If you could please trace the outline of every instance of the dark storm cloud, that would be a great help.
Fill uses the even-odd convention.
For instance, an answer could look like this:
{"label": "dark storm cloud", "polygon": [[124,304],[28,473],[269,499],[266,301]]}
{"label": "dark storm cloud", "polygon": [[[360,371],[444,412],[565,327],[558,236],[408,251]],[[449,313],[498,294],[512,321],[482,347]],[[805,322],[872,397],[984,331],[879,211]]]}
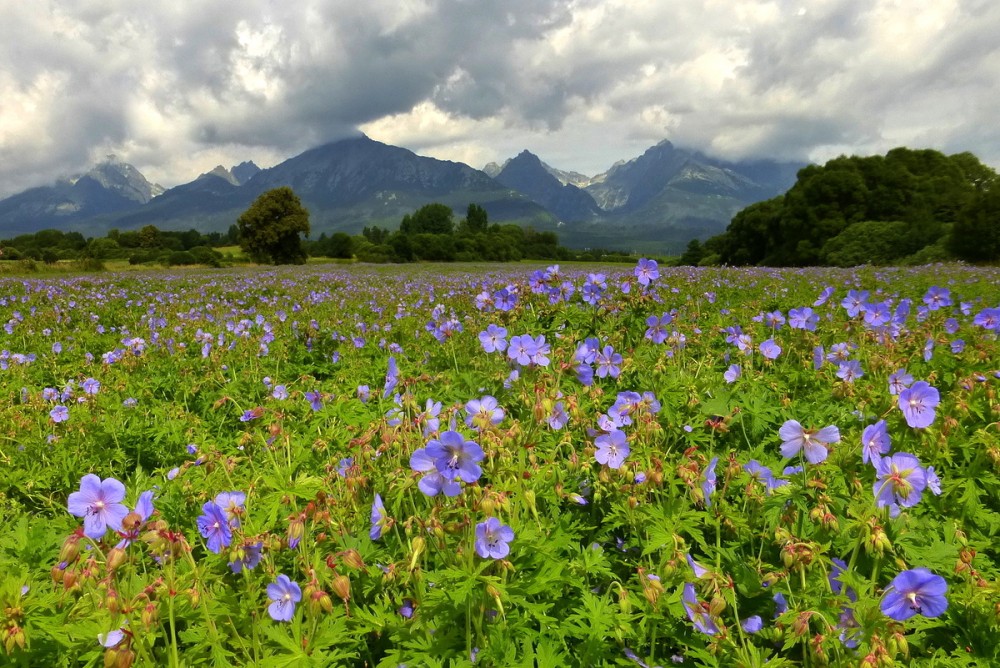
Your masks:
{"label": "dark storm cloud", "polygon": [[821,158],[837,152],[880,152],[902,143],[976,152],[989,162],[1000,163],[1000,134],[993,119],[998,101],[1000,4],[971,0],[917,7],[883,0],[819,0],[812,2],[738,0],[670,3],[653,0],[339,0],[137,3],[122,0],[87,0],[75,3],[7,3],[0,34],[0,196],[83,169],[106,152],[117,151],[169,185],[184,181],[217,163],[262,156],[276,160],[366,127],[377,127],[380,139],[456,159],[504,159],[504,152],[532,147],[571,161],[562,168],[603,168],[664,138],[723,157]]}

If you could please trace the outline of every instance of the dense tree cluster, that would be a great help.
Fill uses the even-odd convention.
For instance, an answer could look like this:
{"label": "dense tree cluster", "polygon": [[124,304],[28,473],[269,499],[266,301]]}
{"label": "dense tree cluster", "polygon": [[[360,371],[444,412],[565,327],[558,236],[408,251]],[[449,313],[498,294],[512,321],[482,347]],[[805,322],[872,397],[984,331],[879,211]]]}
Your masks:
{"label": "dense tree cluster", "polygon": [[797,182],[785,195],[751,205],[736,215],[725,233],[689,247],[684,260],[691,262],[778,266],[894,264],[956,259],[979,262],[1000,260],[1000,191],[997,174],[969,152],[948,156],[937,151],[896,148],[884,156],[835,158],[823,166],[811,165],[799,171]]}
{"label": "dense tree cluster", "polygon": [[359,261],[374,262],[457,261],[515,261],[523,259],[570,259],[573,253],[559,245],[555,232],[540,232],[512,224],[501,225],[489,224],[486,210],[476,203],[470,204],[465,217],[456,223],[452,209],[444,204],[432,203],[404,216],[397,231],[393,231],[377,226],[364,227],[361,235],[351,237],[339,232],[327,238],[325,234],[308,246],[310,254],[338,258],[356,257]]}
{"label": "dense tree cluster", "polygon": [[0,260],[31,260],[52,263],[62,260],[74,260],[91,259],[99,261],[114,259],[127,259],[134,264],[153,262],[165,264],[204,264],[218,266],[222,256],[213,248],[235,242],[228,235],[216,232],[203,234],[193,229],[185,231],[163,231],[150,224],[137,230],[125,231],[112,229],[103,237],[85,238],[80,232],[49,229],[0,241]]}
{"label": "dense tree cluster", "polygon": [[239,243],[243,251],[256,262],[279,264],[304,264],[307,256],[300,234],[308,235],[310,231],[309,213],[291,188],[284,186],[262,193],[238,219]]}

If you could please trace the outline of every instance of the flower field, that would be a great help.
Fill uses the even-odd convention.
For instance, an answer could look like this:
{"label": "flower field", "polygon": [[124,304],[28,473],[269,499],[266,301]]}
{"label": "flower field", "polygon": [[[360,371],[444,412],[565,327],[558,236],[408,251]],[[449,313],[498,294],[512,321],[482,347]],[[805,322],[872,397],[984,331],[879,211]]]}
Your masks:
{"label": "flower field", "polygon": [[400,268],[353,266],[141,273],[50,279],[3,279],[0,288],[0,663],[21,666],[669,666],[982,666],[1000,663],[1000,271],[955,266],[891,270],[665,269],[643,260],[619,267],[467,266]]}

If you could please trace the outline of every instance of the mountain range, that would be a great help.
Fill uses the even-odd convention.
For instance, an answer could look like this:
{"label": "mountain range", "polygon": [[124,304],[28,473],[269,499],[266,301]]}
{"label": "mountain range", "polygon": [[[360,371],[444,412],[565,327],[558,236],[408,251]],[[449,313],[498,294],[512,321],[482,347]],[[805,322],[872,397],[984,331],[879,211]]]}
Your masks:
{"label": "mountain range", "polygon": [[513,222],[559,233],[561,243],[571,247],[599,247],[655,253],[680,252],[692,238],[702,239],[724,231],[734,214],[748,204],[781,194],[792,185],[802,164],[763,161],[727,163],[661,141],[633,160],[618,162],[605,172],[592,177],[553,168],[526,150],[501,165],[492,163],[480,171],[465,164],[431,158],[360,135],[313,148],[265,170],[248,161],[229,169],[219,166],[189,182],[166,190],[150,182],[134,167],[111,155],[85,174],[19,193],[0,201],[0,235],[9,236],[46,229],[77,230],[89,236],[102,236],[113,228],[124,230],[153,225],[165,230],[193,228],[203,232],[225,231],[260,194],[278,186],[290,185],[310,212],[313,236],[338,231],[353,233],[373,224],[395,230],[402,216],[432,201],[450,205],[460,217],[473,201],[486,209],[491,222]]}

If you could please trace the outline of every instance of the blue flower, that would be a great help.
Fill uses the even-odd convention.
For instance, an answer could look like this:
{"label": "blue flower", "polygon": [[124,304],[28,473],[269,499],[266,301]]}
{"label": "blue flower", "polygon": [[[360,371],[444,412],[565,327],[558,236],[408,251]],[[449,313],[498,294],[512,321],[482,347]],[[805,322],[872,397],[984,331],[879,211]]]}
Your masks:
{"label": "blue flower", "polygon": [[276,582],[267,585],[267,595],[272,602],[268,608],[268,613],[274,621],[291,621],[294,615],[296,604],[301,601],[302,594],[300,586],[283,574],[278,574]]}
{"label": "blue flower", "polygon": [[840,441],[839,431],[836,426],[829,426],[814,432],[804,429],[800,423],[794,420],[787,420],[779,430],[779,435],[783,441],[780,449],[783,456],[787,458],[791,458],[804,448],[806,460],[812,464],[819,464],[828,458],[828,444]]}
{"label": "blue flower", "polygon": [[598,448],[594,455],[597,462],[603,465],[605,464],[614,469],[619,469],[630,452],[630,448],[624,432],[619,430],[615,430],[610,432],[599,435],[595,440],[595,444]]}
{"label": "blue flower", "polygon": [[68,510],[72,515],[84,518],[84,535],[95,540],[101,540],[109,526],[115,531],[121,531],[122,522],[129,511],[123,503],[126,491],[124,485],[114,478],[100,479],[96,474],[88,474],[81,479],[80,490],[69,495],[68,500]]}
{"label": "blue flower", "polygon": [[880,421],[865,428],[861,437],[862,445],[862,457],[864,463],[876,463],[882,455],[888,453],[891,447],[890,441],[885,420]]}
{"label": "blue flower", "polygon": [[644,258],[640,258],[637,265],[634,269],[634,273],[640,285],[647,286],[653,281],[659,278],[660,274],[658,270],[658,265],[655,260]]}
{"label": "blue flower", "polygon": [[509,543],[516,536],[510,527],[502,524],[497,518],[491,517],[484,522],[477,524],[475,532],[475,549],[478,555],[483,558],[501,559],[506,557],[510,551]]}
{"label": "blue flower", "polygon": [[731,364],[724,373],[724,380],[729,384],[734,382],[741,377],[741,366],[737,364]]}
{"label": "blue flower", "polygon": [[915,569],[904,571],[897,575],[887,589],[880,605],[881,612],[897,621],[904,621],[918,614],[928,617],[938,617],[949,607],[946,596],[947,584],[943,577],[936,575],[926,568],[920,567]]}
{"label": "blue flower", "polygon": [[479,338],[483,349],[486,353],[501,352],[507,350],[507,330],[500,326],[493,324],[489,324],[487,329],[479,334]]}
{"label": "blue flower", "polygon": [[206,539],[207,549],[217,555],[232,542],[232,531],[225,510],[212,501],[207,501],[202,508],[203,514],[196,519],[200,534]]}
{"label": "blue flower", "polygon": [[696,629],[702,633],[708,635],[716,635],[720,630],[711,616],[706,605],[698,600],[695,588],[692,583],[686,583],[683,587],[682,600],[683,606],[689,618],[693,623]]}
{"label": "blue flower", "polygon": [[477,464],[484,458],[484,454],[480,446],[473,441],[467,441],[464,436],[456,431],[450,430],[441,434],[440,438],[429,441],[425,449],[426,455],[434,461],[435,467],[448,481],[461,480],[467,483],[475,482],[482,474],[481,467]]}
{"label": "blue flower", "polygon": [[371,540],[379,540],[388,526],[388,520],[383,502],[380,494],[376,493],[372,504],[370,520],[371,520],[370,536]]}
{"label": "blue flower", "polygon": [[782,351],[781,347],[777,345],[773,339],[769,339],[759,344],[759,349],[765,358],[772,360],[777,358]]}
{"label": "blue flower", "polygon": [[931,425],[935,419],[935,408],[940,402],[940,396],[938,390],[924,381],[918,381],[911,386],[901,391],[898,396],[898,405],[908,425],[914,428],[925,428]]}
{"label": "blue flower", "polygon": [[387,399],[392,393],[399,381],[399,371],[394,356],[389,356],[387,371],[385,378],[385,385],[382,396],[383,399]]}
{"label": "blue flower", "polygon": [[243,557],[233,562],[229,562],[229,566],[233,573],[240,573],[244,569],[251,570],[257,566],[262,558],[263,546],[263,542],[247,543],[242,546]]}

